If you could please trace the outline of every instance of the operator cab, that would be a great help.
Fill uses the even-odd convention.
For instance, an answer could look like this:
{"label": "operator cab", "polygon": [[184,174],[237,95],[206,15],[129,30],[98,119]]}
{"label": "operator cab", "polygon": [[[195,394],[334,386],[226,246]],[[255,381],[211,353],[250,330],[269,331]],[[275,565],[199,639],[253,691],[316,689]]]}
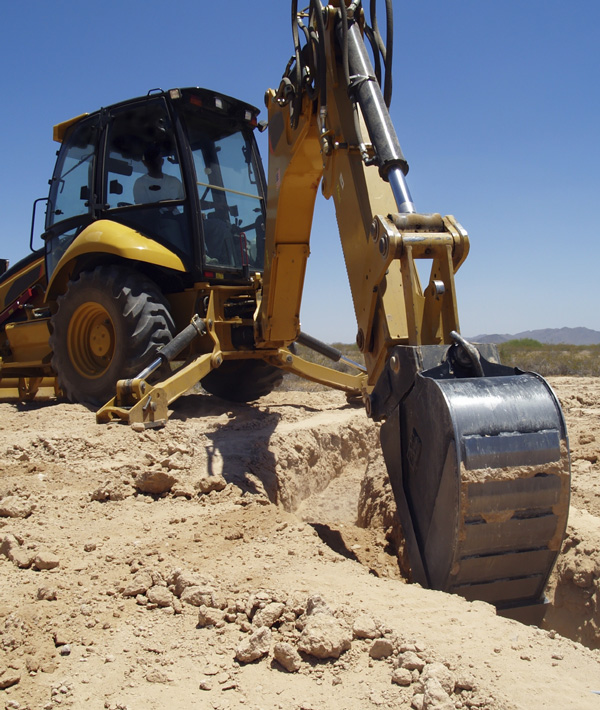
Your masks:
{"label": "operator cab", "polygon": [[99,218],[123,224],[166,246],[180,257],[193,280],[243,280],[264,269],[265,179],[253,132],[257,125],[258,109],[222,94],[196,88],[189,88],[157,93],[111,106],[56,126],[53,137],[62,143],[50,189],[45,235],[48,275],[52,273],[64,252],[82,230]]}

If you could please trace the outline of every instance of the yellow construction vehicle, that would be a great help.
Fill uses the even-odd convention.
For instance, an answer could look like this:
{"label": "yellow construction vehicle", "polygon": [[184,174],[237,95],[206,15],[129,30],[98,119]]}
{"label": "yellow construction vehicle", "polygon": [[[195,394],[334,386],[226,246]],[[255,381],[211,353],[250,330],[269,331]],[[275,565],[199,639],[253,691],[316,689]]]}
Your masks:
{"label": "yellow construction vehicle", "polygon": [[[453,278],[470,249],[467,234],[453,216],[417,213],[406,182],[408,167],[389,116],[391,51],[384,48],[374,16],[367,22],[360,0],[323,4],[316,0],[302,13],[292,1],[294,52],[277,90],[267,91],[269,164],[265,180],[253,133],[264,128],[254,107],[216,92],[195,88],[156,91],[56,126],[54,136],[61,145],[47,203],[44,253],[35,252],[0,278],[0,386],[18,386],[22,398],[32,397],[49,378],[68,399],[102,406],[96,415],[100,423],[116,419],[150,425],[167,421],[169,404],[199,381],[213,395],[248,402],[270,391],[288,371],[362,397],[368,415],[381,424],[381,443],[407,544],[414,581],[513,610],[538,605],[564,536],[569,502],[570,472],[567,436],[560,405],[547,383],[537,375],[500,365],[493,346],[475,346],[461,337]],[[339,352],[301,332],[299,315],[315,199],[319,189],[334,203],[358,326],[357,343],[364,358],[351,375],[299,358],[292,344],[298,341],[337,360]],[[428,283],[421,285],[416,260],[431,262]]]}

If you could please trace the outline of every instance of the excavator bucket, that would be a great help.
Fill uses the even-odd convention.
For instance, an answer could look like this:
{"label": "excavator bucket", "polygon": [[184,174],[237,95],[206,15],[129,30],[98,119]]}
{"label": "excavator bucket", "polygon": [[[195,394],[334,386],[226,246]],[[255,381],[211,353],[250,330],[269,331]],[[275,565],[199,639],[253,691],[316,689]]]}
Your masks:
{"label": "excavator bucket", "polygon": [[[537,374],[523,372],[482,360],[479,376],[467,376],[448,361],[440,366],[414,373],[411,383],[400,371],[401,353],[396,353],[387,374],[388,387],[396,375],[397,406],[387,405],[388,413],[381,432],[382,447],[405,535],[413,579],[429,587],[492,603],[500,610],[523,609],[542,602],[544,589],[561,546],[566,526],[569,502],[570,480],[569,450],[564,420],[559,403],[546,381]],[[421,361],[414,353],[403,361],[418,367]]]}

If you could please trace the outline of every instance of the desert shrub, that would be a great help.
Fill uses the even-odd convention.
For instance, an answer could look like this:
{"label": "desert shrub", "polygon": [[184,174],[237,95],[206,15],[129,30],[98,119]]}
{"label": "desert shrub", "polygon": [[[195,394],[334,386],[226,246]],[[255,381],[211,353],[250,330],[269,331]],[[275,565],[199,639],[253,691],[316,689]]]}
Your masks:
{"label": "desert shrub", "polygon": [[[523,370],[536,372],[543,376],[600,376],[600,345],[579,346],[566,344],[546,344],[530,338],[512,340],[498,345],[501,362],[512,367],[517,367]],[[353,369],[342,362],[334,363],[323,356],[297,344],[297,353],[307,360],[352,373]],[[325,386],[314,383],[292,375],[286,375],[281,389],[311,391],[327,390]],[[354,361],[363,362],[362,355],[356,345],[337,343],[333,345]]]}
{"label": "desert shrub", "polygon": [[600,345],[592,345],[580,346],[564,344],[543,344],[531,339],[509,341],[498,346],[501,361],[507,365],[537,372],[543,376],[564,375],[587,376],[600,376]]}

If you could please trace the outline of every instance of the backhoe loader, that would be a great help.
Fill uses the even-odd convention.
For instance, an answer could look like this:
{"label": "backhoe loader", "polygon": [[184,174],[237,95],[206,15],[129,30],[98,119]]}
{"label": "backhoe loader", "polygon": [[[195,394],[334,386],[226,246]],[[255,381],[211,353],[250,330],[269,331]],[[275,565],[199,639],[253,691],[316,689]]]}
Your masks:
{"label": "backhoe loader", "polygon": [[[538,609],[566,529],[570,482],[569,450],[563,414],[550,386],[538,375],[501,365],[493,346],[475,346],[460,335],[454,278],[469,251],[468,235],[454,217],[417,213],[406,180],[408,168],[388,111],[391,94],[391,51],[380,38],[372,2],[370,25],[360,1],[323,3],[315,0],[302,12],[292,0],[293,53],[278,88],[267,92],[269,160],[265,179],[254,133],[265,128],[255,107],[208,89],[184,88],[153,92],[56,125],[53,133],[60,147],[47,201],[44,247],[3,273],[0,282],[0,385],[19,388],[20,398],[33,398],[41,385],[50,383],[68,399],[98,406],[98,422],[117,420],[148,426],[166,422],[169,405],[198,382],[213,395],[248,402],[274,389],[285,370],[361,397],[368,415],[381,424],[381,443],[405,537],[414,582],[487,602],[515,615]],[[315,198],[319,189],[334,203],[357,322],[357,342],[365,363],[351,363],[351,374],[309,362],[297,354],[293,343],[300,342],[337,360],[339,352],[301,332],[300,308]],[[427,283],[420,283],[417,261],[431,264]]]}

